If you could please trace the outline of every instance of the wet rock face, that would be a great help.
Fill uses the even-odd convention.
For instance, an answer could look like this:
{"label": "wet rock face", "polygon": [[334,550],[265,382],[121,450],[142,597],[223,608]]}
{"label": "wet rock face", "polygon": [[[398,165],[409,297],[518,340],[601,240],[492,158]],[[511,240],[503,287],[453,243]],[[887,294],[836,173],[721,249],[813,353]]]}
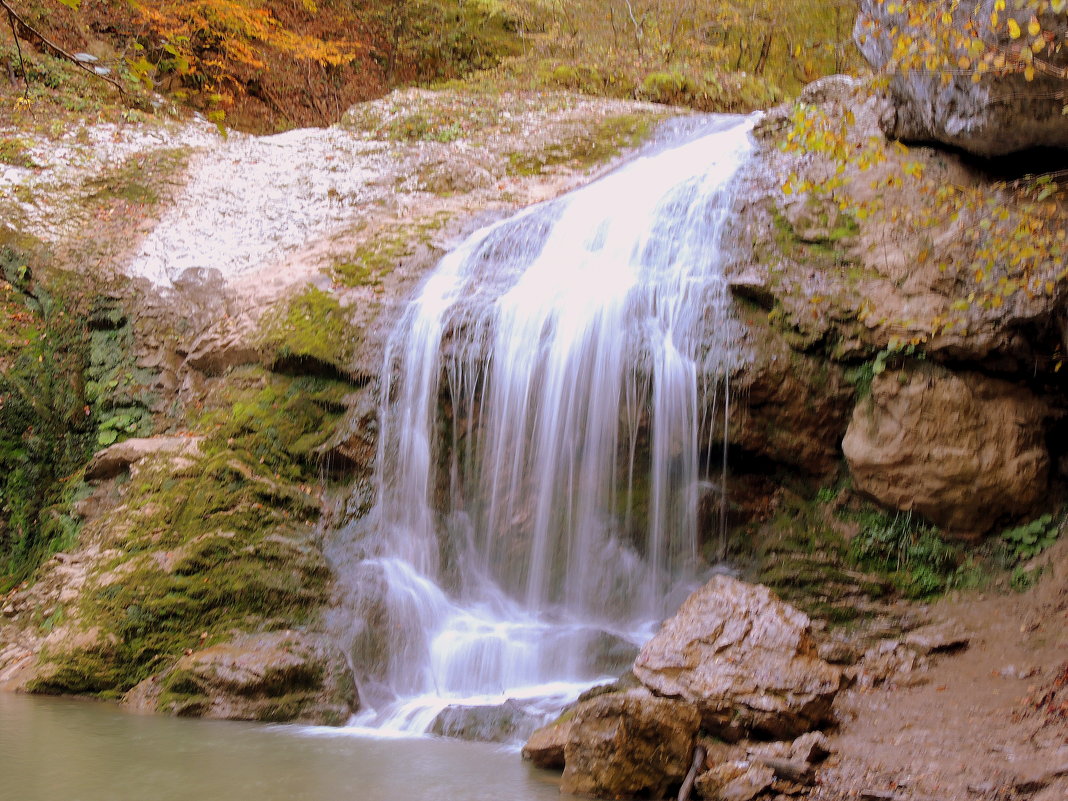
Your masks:
{"label": "wet rock face", "polygon": [[536,767],[543,768],[549,768],[562,769],[565,764],[565,753],[573,722],[573,717],[569,717],[565,720],[560,720],[542,727],[535,731],[522,749],[523,758],[531,760]]}
{"label": "wet rock face", "polygon": [[[943,84],[940,71],[917,68],[893,73],[889,89],[893,107],[881,122],[886,135],[903,140],[937,142],[959,147],[981,156],[997,156],[1036,147],[1068,147],[1068,129],[1062,116],[1064,81],[1039,75],[1030,83],[1021,75],[998,75],[993,71],[983,73],[979,82],[973,82],[971,70],[953,71],[948,84]],[[924,33],[908,23],[908,4],[891,13],[893,5],[875,0],[862,0],[853,37],[863,55],[877,69],[883,69],[891,60],[895,43],[889,32],[896,27],[902,35],[923,37]],[[953,14],[955,30],[963,30],[971,17],[988,32],[988,22],[996,0],[983,0],[978,5],[964,4],[954,10],[948,0],[943,0],[944,10]],[[1063,36],[1068,25],[1065,16],[1048,10],[1038,18],[1043,30]],[[1014,43],[1004,22],[995,36],[994,45],[1009,52]],[[1003,20],[1013,16],[1025,31],[1032,9],[1016,11],[1011,7],[1000,13]],[[1068,54],[1062,53],[1051,58],[1054,66],[1063,68],[1068,61]]]}
{"label": "wet rock face", "polygon": [[429,729],[430,733],[440,736],[479,742],[513,742],[530,736],[538,724],[538,717],[526,710],[515,700],[510,699],[502,705],[465,706],[455,705],[447,707],[434,718]]}
{"label": "wet rock face", "polygon": [[187,654],[171,669],[161,676],[150,678],[133,688],[123,700],[125,705],[146,711],[157,711],[185,716],[240,720],[295,721],[324,725],[341,725],[358,706],[354,679],[340,651],[324,639],[294,631],[281,631],[265,634],[242,636],[232,641]]}
{"label": "wet rock face", "polygon": [[643,685],[659,695],[684,699],[700,711],[704,729],[724,739],[736,740],[748,732],[779,739],[796,736],[829,720],[831,704],[842,680],[838,669],[818,658],[806,615],[776,598],[768,588],[718,575],[688,598],[674,617],[665,622],[656,636],[644,647],[635,663],[634,672]]}
{"label": "wet rock face", "polygon": [[692,706],[679,701],[656,697],[643,688],[602,695],[578,705],[570,722],[565,750],[565,766],[561,787],[562,792],[608,798],[663,797],[681,784],[690,766],[694,741],[700,725],[700,716]]}
{"label": "wet rock face", "polygon": [[869,396],[858,404],[842,445],[857,489],[894,509],[914,510],[943,528],[964,533],[982,533],[996,524],[999,517],[1027,512],[1046,490],[1049,459],[1043,432],[1044,405],[1027,391],[1006,382],[971,373],[957,375],[931,364],[875,376]]}

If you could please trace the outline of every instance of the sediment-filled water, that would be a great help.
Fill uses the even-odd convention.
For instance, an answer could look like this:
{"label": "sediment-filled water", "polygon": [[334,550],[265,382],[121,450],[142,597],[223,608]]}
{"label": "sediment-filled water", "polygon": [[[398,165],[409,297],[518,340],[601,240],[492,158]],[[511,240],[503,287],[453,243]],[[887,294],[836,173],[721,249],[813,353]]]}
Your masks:
{"label": "sediment-filled water", "polygon": [[592,682],[625,669],[641,644],[699,576],[709,526],[697,514],[710,492],[723,508],[722,453],[710,454],[702,443],[725,445],[725,436],[706,429],[726,417],[729,394],[726,377],[733,362],[721,235],[732,204],[731,182],[749,154],[752,118],[712,117],[678,130],[673,138],[584,188],[478,231],[442,260],[414,298],[389,341],[383,371],[375,510],[340,538],[347,552],[339,560],[351,592],[348,629],[365,707],[357,724],[388,731],[422,732],[450,704],[489,706],[513,697],[532,720],[545,716]]}
{"label": "sediment-filled water", "polygon": [[331,729],[169,718],[129,714],[113,705],[90,701],[27,696],[0,692],[0,797],[6,801],[338,801],[345,798],[366,801],[553,801],[561,800],[556,777],[523,763],[514,752],[490,745],[430,739],[389,740],[350,736]]}

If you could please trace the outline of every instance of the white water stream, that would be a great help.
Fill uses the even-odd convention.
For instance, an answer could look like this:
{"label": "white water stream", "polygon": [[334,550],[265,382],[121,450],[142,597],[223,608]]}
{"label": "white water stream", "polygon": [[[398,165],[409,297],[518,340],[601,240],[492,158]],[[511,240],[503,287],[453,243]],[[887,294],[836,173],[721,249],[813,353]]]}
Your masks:
{"label": "white water stream", "polygon": [[698,442],[726,441],[703,433],[715,403],[726,420],[725,376],[734,357],[729,341],[720,236],[732,202],[731,181],[749,154],[752,118],[712,117],[673,145],[657,149],[578,191],[477,232],[442,260],[409,307],[389,343],[384,366],[376,508],[349,533],[355,543],[349,573],[356,610],[351,634],[365,710],[355,723],[385,732],[423,732],[447,705],[496,705],[511,697],[537,716],[558,707],[598,678],[625,670],[638,647],[699,577],[698,503],[703,492],[722,491],[720,455],[703,454]]}

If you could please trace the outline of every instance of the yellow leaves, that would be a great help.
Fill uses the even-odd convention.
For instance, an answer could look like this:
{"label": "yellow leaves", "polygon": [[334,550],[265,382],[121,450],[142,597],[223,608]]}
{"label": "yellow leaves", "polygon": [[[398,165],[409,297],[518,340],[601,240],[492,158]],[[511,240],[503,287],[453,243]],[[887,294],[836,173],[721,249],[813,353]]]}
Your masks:
{"label": "yellow leaves", "polygon": [[1033,14],[1028,23],[1027,29],[1030,36],[1037,37],[1041,31],[1041,26],[1036,18]]}
{"label": "yellow leaves", "polygon": [[1019,39],[1022,34],[1021,28],[1020,27],[1016,20],[1010,18],[1007,23],[1008,30],[1009,34],[1012,39]]}
{"label": "yellow leaves", "polygon": [[924,168],[922,163],[915,161],[909,161],[904,166],[904,172],[911,177],[920,178],[922,177]]}
{"label": "yellow leaves", "polygon": [[1033,65],[1027,65],[1024,70],[1023,73],[1026,81],[1030,82],[1034,80],[1035,76],[1035,69]]}
{"label": "yellow leaves", "polygon": [[1067,7],[1068,9],[1068,0],[1050,0],[1050,7],[1054,12],[1059,13],[1063,13]]}
{"label": "yellow leaves", "polygon": [[972,63],[970,58],[962,54],[957,61],[957,65],[960,69],[965,70],[969,69]]}

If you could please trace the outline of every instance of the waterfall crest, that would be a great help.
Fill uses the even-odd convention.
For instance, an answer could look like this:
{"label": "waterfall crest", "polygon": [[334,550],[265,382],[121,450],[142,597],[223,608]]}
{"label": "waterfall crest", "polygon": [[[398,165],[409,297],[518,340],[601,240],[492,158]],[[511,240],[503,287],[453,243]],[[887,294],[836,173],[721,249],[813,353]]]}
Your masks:
{"label": "waterfall crest", "polygon": [[358,602],[354,652],[364,680],[364,724],[400,731],[422,731],[446,704],[477,704],[510,698],[562,700],[601,675],[620,669],[698,574],[698,500],[709,486],[711,460],[698,443],[716,440],[701,429],[712,424],[702,394],[715,392],[725,420],[726,378],[732,359],[720,235],[732,203],[731,182],[749,152],[753,118],[708,117],[681,141],[648,153],[588,186],[481,230],[443,258],[410,305],[388,343],[383,371],[376,504],[354,534],[356,552],[348,578]]}

